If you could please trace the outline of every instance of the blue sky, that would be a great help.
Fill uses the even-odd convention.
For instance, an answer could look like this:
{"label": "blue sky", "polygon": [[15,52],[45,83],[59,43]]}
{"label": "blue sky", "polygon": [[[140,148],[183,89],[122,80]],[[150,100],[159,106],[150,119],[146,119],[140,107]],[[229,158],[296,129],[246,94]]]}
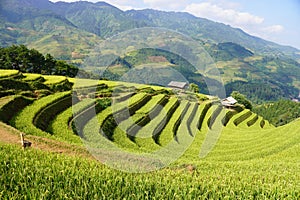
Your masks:
{"label": "blue sky", "polygon": [[[241,28],[248,33],[280,44],[293,46],[300,49],[300,0],[220,0],[103,0],[123,10],[136,9],[141,9],[150,8],[167,11],[179,11],[188,12],[196,16],[231,25],[233,27]],[[79,0],[63,0],[67,2],[73,2]],[[92,2],[96,2],[100,0],[88,0]],[[56,3],[57,0],[50,0]]]}

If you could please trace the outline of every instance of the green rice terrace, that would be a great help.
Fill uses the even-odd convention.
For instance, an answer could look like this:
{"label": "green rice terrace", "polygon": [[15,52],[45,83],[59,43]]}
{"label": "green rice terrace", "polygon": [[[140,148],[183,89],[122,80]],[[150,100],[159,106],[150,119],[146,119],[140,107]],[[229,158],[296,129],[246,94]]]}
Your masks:
{"label": "green rice terrace", "polygon": [[[300,199],[300,119],[283,126],[275,127],[266,120],[240,105],[229,109],[222,106],[219,99],[185,91],[174,91],[165,87],[101,80],[88,80],[54,76],[21,73],[15,70],[0,70],[0,163],[0,199]],[[20,132],[26,133],[25,139],[32,142],[31,148],[21,149]]]}

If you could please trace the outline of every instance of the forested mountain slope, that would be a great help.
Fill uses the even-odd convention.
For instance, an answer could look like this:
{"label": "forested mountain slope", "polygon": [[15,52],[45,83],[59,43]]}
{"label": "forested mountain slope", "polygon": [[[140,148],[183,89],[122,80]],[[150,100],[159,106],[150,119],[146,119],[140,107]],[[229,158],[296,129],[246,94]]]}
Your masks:
{"label": "forested mountain slope", "polygon": [[49,53],[58,59],[68,60],[79,66],[102,41],[118,33],[136,28],[153,27],[168,28],[188,35],[201,44],[215,61],[224,81],[228,95],[234,90],[239,91],[255,102],[275,100],[282,98],[294,98],[298,96],[300,87],[300,77],[299,50],[292,47],[282,46],[250,35],[239,29],[205,19],[196,17],[188,13],[156,11],[151,9],[124,11],[104,2],[93,3],[83,1],[71,3],[60,2],[54,3],[47,0],[2,0],[0,4],[0,45],[4,47],[14,44],[24,44],[31,48],[35,48],[44,54]]}

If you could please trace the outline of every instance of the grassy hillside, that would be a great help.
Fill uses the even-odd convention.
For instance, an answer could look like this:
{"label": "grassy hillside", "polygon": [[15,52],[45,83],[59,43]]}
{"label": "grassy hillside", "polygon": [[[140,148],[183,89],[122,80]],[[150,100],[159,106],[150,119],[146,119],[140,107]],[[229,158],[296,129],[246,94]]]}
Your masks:
{"label": "grassy hillside", "polygon": [[[0,150],[1,190],[0,197],[6,199],[33,198],[106,198],[121,199],[125,198],[154,199],[207,199],[229,198],[248,199],[258,198],[277,199],[300,199],[299,170],[300,140],[299,119],[277,128],[271,125],[263,118],[240,106],[233,109],[222,108],[218,101],[205,98],[197,99],[197,94],[183,93],[178,96],[169,89],[151,86],[108,81],[77,80],[69,79],[75,83],[71,97],[71,91],[61,92],[51,92],[42,96],[32,96],[28,105],[17,104],[15,96],[9,93],[0,99],[0,114],[13,113],[12,117],[5,122],[16,127],[18,131],[0,122]],[[21,146],[9,144],[18,142],[19,131],[25,132],[29,140],[33,142],[33,147],[21,152]],[[47,149],[54,152],[65,152],[64,154],[46,152],[38,149]],[[14,71],[6,71],[13,76],[9,80],[16,79]],[[93,155],[88,155],[83,149],[84,146]],[[19,106],[17,111],[11,104]],[[61,83],[58,81],[51,84],[56,85]],[[146,173],[128,173],[130,172],[148,172]]]}
{"label": "grassy hillside", "polygon": [[11,1],[5,0],[1,2],[1,18],[2,22],[0,26],[0,42],[1,46],[8,46],[14,44],[23,44],[27,45],[31,48],[35,48],[45,54],[50,53],[57,58],[67,60],[81,58],[87,55],[87,54],[100,39],[96,35],[79,29],[73,24],[62,16],[56,14],[50,11],[53,4],[47,1]]}
{"label": "grassy hillside", "polygon": [[[228,96],[234,91],[238,91],[255,103],[259,103],[267,101],[275,101],[281,99],[289,99],[297,97],[299,93],[299,86],[298,81],[300,78],[298,71],[300,70],[300,64],[291,59],[287,59],[282,57],[270,57],[256,56],[250,51],[236,44],[230,43],[224,43],[217,45],[207,45],[206,49],[211,56],[215,59],[217,67],[224,82],[226,92]],[[171,80],[177,80],[193,82],[200,86],[202,92],[208,94],[206,79],[214,77],[206,77],[197,71],[196,67],[183,58],[173,53],[166,51],[147,48],[130,52],[126,55],[119,57],[111,63],[104,73],[104,77],[113,80],[117,80],[122,79],[129,82],[159,83],[166,86]],[[92,67],[88,69],[96,73],[99,68]],[[182,44],[182,49],[188,47]],[[215,85],[222,85],[216,82]]]}

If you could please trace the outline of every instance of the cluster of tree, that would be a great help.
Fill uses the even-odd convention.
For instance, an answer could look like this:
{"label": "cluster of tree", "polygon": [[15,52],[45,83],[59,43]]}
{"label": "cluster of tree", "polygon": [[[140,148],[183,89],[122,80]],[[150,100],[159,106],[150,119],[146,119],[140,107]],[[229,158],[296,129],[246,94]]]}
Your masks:
{"label": "cluster of tree", "polygon": [[242,94],[238,93],[240,92],[235,91],[234,90],[231,94],[232,97],[238,101],[238,103],[244,105],[246,109],[248,109],[252,110],[253,107],[251,102]]}
{"label": "cluster of tree", "polygon": [[29,49],[24,45],[11,45],[13,46],[2,48],[0,46],[0,68],[5,69],[16,69],[22,72],[31,73],[35,73],[47,75],[62,75],[70,77],[75,77],[78,71],[78,68],[72,65],[71,65],[64,61],[59,60],[55,60],[54,57],[49,54],[44,55],[34,49]]}
{"label": "cluster of tree", "polygon": [[254,103],[258,103],[256,104],[262,103],[268,101],[276,101],[280,99],[289,98],[290,96],[294,96],[296,95],[288,90],[285,90],[285,88],[282,88],[277,85],[273,84],[270,82],[263,82],[259,80],[254,80],[249,82],[241,81],[236,81],[229,83],[225,85],[227,95],[231,94],[234,91],[238,91],[243,94],[250,100]]}
{"label": "cluster of tree", "polygon": [[194,83],[190,83],[189,88],[189,90],[195,93],[199,93],[200,91],[199,86],[198,85]]}
{"label": "cluster of tree", "polygon": [[226,43],[212,44],[211,46],[207,47],[206,48],[210,55],[211,56],[217,61],[228,61],[237,58],[242,59],[246,57],[247,57],[255,55],[253,53],[242,46],[231,42],[224,42]]}
{"label": "cluster of tree", "polygon": [[279,101],[272,103],[264,104],[253,109],[254,112],[262,116],[275,126],[280,126],[288,123],[300,117],[300,103],[291,101],[292,100],[279,100]]}

